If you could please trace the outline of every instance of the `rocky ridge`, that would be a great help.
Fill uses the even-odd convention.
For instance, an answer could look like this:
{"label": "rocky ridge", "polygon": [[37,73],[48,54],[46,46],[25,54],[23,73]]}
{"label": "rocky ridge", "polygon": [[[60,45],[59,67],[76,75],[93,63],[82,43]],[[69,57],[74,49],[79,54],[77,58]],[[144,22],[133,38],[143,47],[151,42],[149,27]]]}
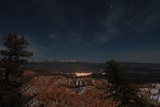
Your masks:
{"label": "rocky ridge", "polygon": [[62,76],[37,76],[39,77],[34,77],[30,82],[22,86],[21,91],[22,95],[28,100],[26,104],[27,107],[38,107],[42,106],[47,107],[107,107],[114,107],[115,105],[115,103],[110,99],[104,99],[104,90],[108,85],[108,84],[107,80],[103,79],[96,79],[84,77],[85,78],[66,78]]}

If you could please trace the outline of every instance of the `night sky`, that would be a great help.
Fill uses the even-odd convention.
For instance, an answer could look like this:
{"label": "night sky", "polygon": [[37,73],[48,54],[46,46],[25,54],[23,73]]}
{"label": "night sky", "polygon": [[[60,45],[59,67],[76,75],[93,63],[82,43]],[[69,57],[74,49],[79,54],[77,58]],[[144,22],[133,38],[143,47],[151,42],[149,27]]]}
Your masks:
{"label": "night sky", "polygon": [[28,49],[33,52],[34,56],[29,59],[31,60],[40,60],[67,59],[76,59],[81,61],[98,62],[106,62],[107,60],[114,59],[118,61],[129,62],[141,62],[156,63],[160,63],[160,0],[0,0],[0,48],[3,48],[3,43],[2,39],[5,34],[9,32],[14,32],[18,34],[26,37],[30,44]]}

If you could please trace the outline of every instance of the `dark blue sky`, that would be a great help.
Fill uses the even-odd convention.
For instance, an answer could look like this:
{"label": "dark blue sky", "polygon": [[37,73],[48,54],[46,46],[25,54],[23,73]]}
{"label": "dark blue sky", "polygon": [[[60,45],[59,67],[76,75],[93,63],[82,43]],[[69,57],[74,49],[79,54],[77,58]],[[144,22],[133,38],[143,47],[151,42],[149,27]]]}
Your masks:
{"label": "dark blue sky", "polygon": [[30,43],[29,50],[33,51],[34,55],[31,59],[45,60],[48,59],[50,60],[55,59],[75,59],[83,61],[100,62],[104,62],[108,60],[113,59],[120,61],[131,62],[149,62],[160,63],[160,0],[0,0],[0,35],[1,39],[0,43],[0,47],[3,48],[2,43],[2,36],[9,32],[13,32],[17,33],[26,37]]}

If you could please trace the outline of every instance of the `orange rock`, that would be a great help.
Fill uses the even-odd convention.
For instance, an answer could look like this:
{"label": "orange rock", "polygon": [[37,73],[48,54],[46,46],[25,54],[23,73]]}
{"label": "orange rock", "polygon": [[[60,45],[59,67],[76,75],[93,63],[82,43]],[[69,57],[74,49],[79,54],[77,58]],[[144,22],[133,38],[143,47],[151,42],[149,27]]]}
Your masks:
{"label": "orange rock", "polygon": [[[105,99],[102,97],[104,93],[103,92],[103,88],[107,87],[104,85],[107,84],[107,81],[103,80],[99,80],[95,79],[95,82],[92,82],[93,78],[79,78],[75,79],[71,78],[67,78],[60,76],[38,76],[40,77],[35,77],[28,83],[22,87],[22,92],[21,90],[22,95],[28,97],[35,97],[37,102],[33,102],[33,107],[39,107],[36,105],[39,105],[43,103],[45,104],[45,107],[63,107],[66,105],[68,105],[70,107],[113,107],[115,106],[115,102],[114,102],[110,99]],[[83,85],[83,86],[78,85],[77,87],[76,84],[77,79],[79,79]]]}
{"label": "orange rock", "polygon": [[36,76],[36,73],[33,71],[29,70],[25,70],[23,73],[23,77],[25,78],[32,77]]}

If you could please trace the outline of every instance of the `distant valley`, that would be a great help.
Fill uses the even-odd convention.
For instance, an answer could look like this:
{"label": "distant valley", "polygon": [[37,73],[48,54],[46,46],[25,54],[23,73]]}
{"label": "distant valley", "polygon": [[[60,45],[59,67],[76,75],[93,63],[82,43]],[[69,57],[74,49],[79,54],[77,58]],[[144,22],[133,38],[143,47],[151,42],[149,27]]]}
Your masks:
{"label": "distant valley", "polygon": [[[97,63],[79,62],[29,62],[26,67],[28,68],[26,69],[32,70],[40,74],[41,75],[64,75],[68,73],[75,72],[91,72],[93,73],[92,77],[97,78],[105,78],[105,76],[104,75],[100,75],[103,73],[106,66],[106,64],[104,63]],[[160,80],[160,64],[152,63],[134,63],[122,62],[123,65],[126,66],[126,69],[129,74],[129,76],[133,82],[138,83],[142,83],[159,82]]]}
{"label": "distant valley", "polygon": [[[51,71],[68,72],[82,71],[86,71],[96,73],[101,73],[105,68],[106,64],[104,63],[96,63],[80,62],[30,62],[27,64],[27,68],[32,70],[41,71],[47,71],[47,72]],[[122,62],[123,65],[127,67],[127,71],[130,72],[134,72],[138,73],[141,72],[148,73],[159,72],[160,74],[160,64],[152,63],[132,63]]]}

